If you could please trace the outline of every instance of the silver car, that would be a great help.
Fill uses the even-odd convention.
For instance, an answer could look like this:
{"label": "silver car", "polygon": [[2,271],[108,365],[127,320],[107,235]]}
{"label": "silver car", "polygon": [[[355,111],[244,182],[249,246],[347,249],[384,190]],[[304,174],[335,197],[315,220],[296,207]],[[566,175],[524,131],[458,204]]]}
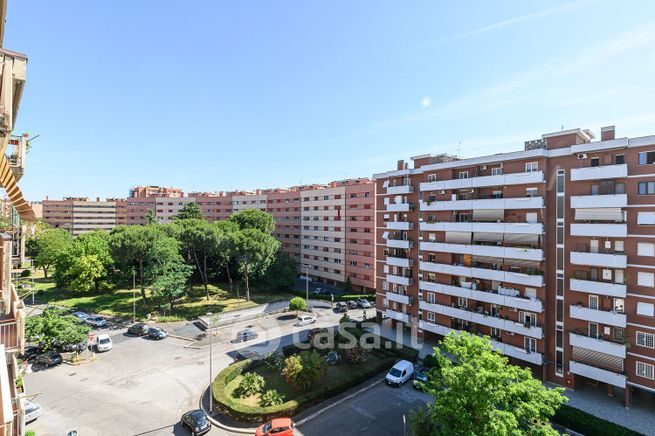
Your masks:
{"label": "silver car", "polygon": [[105,318],[101,316],[97,315],[91,315],[86,318],[85,322],[90,325],[94,327],[103,327],[107,326],[107,322]]}
{"label": "silver car", "polygon": [[29,399],[25,399],[24,405],[25,417],[25,424],[33,421],[40,417],[42,413],[42,409],[39,404]]}
{"label": "silver car", "polygon": [[257,338],[258,336],[257,332],[252,329],[246,329],[239,331],[237,334],[237,341],[246,341]]}

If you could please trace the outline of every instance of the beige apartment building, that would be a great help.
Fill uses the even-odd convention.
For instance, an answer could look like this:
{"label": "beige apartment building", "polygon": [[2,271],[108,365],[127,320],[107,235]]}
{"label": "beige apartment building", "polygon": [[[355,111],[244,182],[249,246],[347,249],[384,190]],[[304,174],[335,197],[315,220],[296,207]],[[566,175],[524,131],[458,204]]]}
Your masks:
{"label": "beige apartment building", "polygon": [[126,221],[126,201],[121,199],[109,199],[102,201],[98,198],[91,200],[86,197],[68,197],[61,200],[51,200],[47,198],[42,202],[43,214],[43,221],[55,228],[67,229],[75,236],[95,230],[111,231],[118,223]]}
{"label": "beige apartment building", "polygon": [[420,337],[442,337],[453,331],[466,331],[491,337],[493,346],[516,363],[528,366],[543,379],[573,388],[585,380],[605,386],[609,392],[624,396],[629,406],[633,390],[655,393],[655,200],[655,136],[616,139],[614,127],[603,128],[598,141],[590,131],[577,129],[545,134],[537,140],[527,141],[522,150],[466,159],[443,155],[413,157],[413,167],[400,160],[395,170],[375,175],[377,186],[377,306],[380,316],[402,324]]}

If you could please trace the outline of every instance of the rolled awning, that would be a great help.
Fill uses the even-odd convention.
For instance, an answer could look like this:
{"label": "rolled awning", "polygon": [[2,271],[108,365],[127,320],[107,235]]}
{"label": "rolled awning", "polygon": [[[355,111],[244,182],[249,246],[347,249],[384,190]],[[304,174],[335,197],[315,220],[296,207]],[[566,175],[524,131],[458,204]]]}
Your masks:
{"label": "rolled awning", "polygon": [[445,242],[455,244],[465,244],[470,245],[472,236],[471,232],[449,232],[451,231],[445,233]]}
{"label": "rolled awning", "polygon": [[514,233],[509,233],[504,235],[504,241],[509,243],[518,244],[538,244],[540,235],[536,234],[523,234],[519,233],[513,234]]}
{"label": "rolled awning", "polygon": [[505,265],[521,267],[526,268],[532,268],[536,269],[540,268],[540,262],[529,260],[516,259],[512,259],[506,258],[503,262]]}
{"label": "rolled awning", "polygon": [[602,353],[576,346],[574,346],[572,352],[572,359],[578,362],[589,364],[618,372],[623,371],[623,359],[619,357],[613,356],[608,354]]}
{"label": "rolled awning", "polygon": [[479,232],[475,232],[473,236],[473,240],[477,242],[502,242],[503,240],[503,233],[497,233]]}
{"label": "rolled awning", "polygon": [[503,221],[504,217],[504,209],[477,209],[473,211],[472,217],[474,221]]}
{"label": "rolled awning", "polygon": [[611,221],[624,222],[624,213],[621,208],[575,208],[575,220],[596,221]]}

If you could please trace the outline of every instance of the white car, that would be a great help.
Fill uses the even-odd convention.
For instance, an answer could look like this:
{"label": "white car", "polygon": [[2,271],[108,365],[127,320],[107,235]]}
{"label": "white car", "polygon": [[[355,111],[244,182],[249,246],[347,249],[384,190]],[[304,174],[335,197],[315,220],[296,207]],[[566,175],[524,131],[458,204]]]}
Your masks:
{"label": "white car", "polygon": [[111,338],[106,334],[99,334],[101,335],[97,335],[94,349],[99,352],[103,352],[111,350],[113,348],[113,344]]}
{"label": "white car", "polygon": [[89,315],[85,320],[86,323],[94,327],[103,327],[107,326],[107,322],[105,318],[101,316],[97,315]]}
{"label": "white car", "polygon": [[390,369],[385,378],[386,383],[391,386],[396,386],[400,387],[404,383],[411,378],[414,372],[414,367],[412,363],[406,360],[402,360],[398,362]]}
{"label": "white car", "polygon": [[25,399],[24,402],[25,420],[25,424],[33,421],[40,417],[42,413],[42,409],[39,404],[29,399]]}
{"label": "white car", "polygon": [[316,322],[316,316],[312,315],[299,315],[297,319],[295,325],[298,326],[302,326],[311,324]]}

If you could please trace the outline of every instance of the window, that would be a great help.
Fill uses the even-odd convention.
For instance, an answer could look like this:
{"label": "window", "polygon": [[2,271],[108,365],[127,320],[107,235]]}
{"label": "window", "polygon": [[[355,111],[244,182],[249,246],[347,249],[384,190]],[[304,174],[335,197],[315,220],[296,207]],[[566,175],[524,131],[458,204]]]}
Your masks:
{"label": "window", "polygon": [[639,155],[639,165],[654,164],[655,162],[655,151],[651,151],[649,152],[640,152]]}
{"label": "window", "polygon": [[525,337],[524,340],[524,347],[525,351],[529,353],[538,351],[537,350],[536,345],[536,339],[527,337]]}
{"label": "window", "polygon": [[461,307],[467,307],[467,299],[464,297],[458,297],[458,306]]}
{"label": "window", "polygon": [[503,168],[501,167],[491,168],[491,175],[495,176],[498,175],[502,175],[503,173]]}
{"label": "window", "polygon": [[436,174],[428,174],[427,181],[430,182],[435,182],[437,179]]}
{"label": "window", "polygon": [[564,313],[563,306],[563,300],[559,299],[557,300],[556,301],[556,321],[559,322],[563,322],[563,311]]}
{"label": "window", "polygon": [[654,365],[648,363],[637,361],[636,364],[636,370],[637,376],[638,376],[650,379],[655,379],[654,371],[655,367]]}
{"label": "window", "polygon": [[641,225],[655,225],[655,212],[638,212],[637,224]]}
{"label": "window", "polygon": [[600,163],[600,159],[597,157],[593,157],[595,158],[591,158],[591,167],[598,167]]}
{"label": "window", "polygon": [[624,251],[624,241],[615,241],[615,251],[619,253],[623,253]]}
{"label": "window", "polygon": [[625,162],[625,155],[621,154],[622,155],[616,155],[615,158],[615,164],[624,164]]}
{"label": "window", "polygon": [[556,287],[558,297],[563,295],[564,286],[564,282],[563,278],[559,278],[559,276],[556,281]]}
{"label": "window", "polygon": [[435,313],[431,312],[427,312],[427,321],[431,323],[435,323]]}
{"label": "window", "polygon": [[619,342],[624,342],[624,328],[616,327],[614,327],[614,341]]}
{"label": "window", "polygon": [[654,317],[655,315],[655,305],[654,305],[650,303],[638,302],[637,305],[637,313],[638,315]]}
{"label": "window", "polygon": [[655,348],[655,334],[645,332],[637,331],[636,334],[636,342],[638,346],[650,348]]}
{"label": "window", "polygon": [[655,286],[655,277],[653,273],[642,272],[638,272],[637,275],[637,284],[640,286],[644,286],[651,287]]}
{"label": "window", "polygon": [[655,181],[650,181],[646,182],[639,182],[638,185],[638,194],[641,195],[651,195],[655,194]]}
{"label": "window", "polygon": [[588,307],[591,309],[598,310],[598,296],[594,295],[589,295],[588,300],[589,302]]}
{"label": "window", "polygon": [[527,162],[525,165],[525,172],[534,172],[538,171],[538,162]]}
{"label": "window", "polygon": [[651,257],[655,256],[655,243],[638,242],[638,255],[641,256],[647,256]]}
{"label": "window", "polygon": [[538,188],[532,187],[530,188],[526,188],[526,191],[527,197],[537,197],[538,195]]}
{"label": "window", "polygon": [[557,218],[559,219],[563,219],[564,217],[564,197],[558,195],[556,205]]}
{"label": "window", "polygon": [[588,336],[592,338],[599,338],[598,324],[597,323],[589,322],[588,325]]}
{"label": "window", "polygon": [[528,312],[524,312],[522,311],[520,312],[519,313],[519,322],[522,323],[532,326],[536,326],[536,314]]}
{"label": "window", "polygon": [[428,292],[427,295],[427,302],[432,304],[436,303],[436,294],[432,292]]}
{"label": "window", "polygon": [[564,170],[558,170],[557,173],[557,182],[556,180],[557,186],[557,192],[559,193],[563,193],[564,191],[564,182],[565,184],[564,177]]}
{"label": "window", "polygon": [[469,178],[469,174],[468,171],[461,171],[463,172],[459,172],[458,178],[461,179],[465,179]]}
{"label": "window", "polygon": [[556,252],[556,262],[557,262],[556,266],[558,270],[563,270],[564,256],[564,249],[561,247],[557,247]]}

